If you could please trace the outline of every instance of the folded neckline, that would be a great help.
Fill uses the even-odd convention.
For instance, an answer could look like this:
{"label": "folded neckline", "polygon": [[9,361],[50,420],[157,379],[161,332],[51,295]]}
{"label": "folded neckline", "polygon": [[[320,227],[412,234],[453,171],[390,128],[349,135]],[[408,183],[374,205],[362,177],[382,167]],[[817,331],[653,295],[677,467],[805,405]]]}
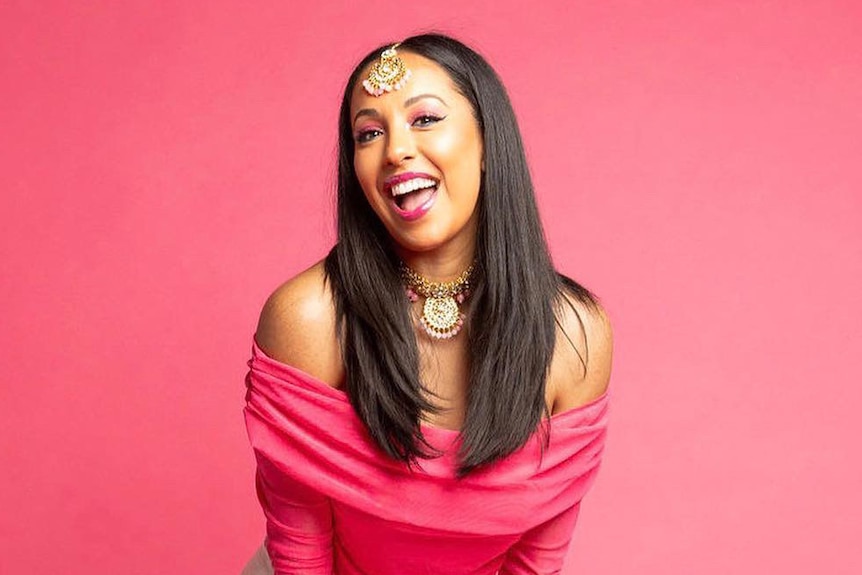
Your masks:
{"label": "folded neckline", "polygon": [[[340,400],[349,403],[349,399],[346,391],[335,387],[292,365],[280,361],[268,355],[258,344],[255,338],[252,338],[252,360],[259,359],[281,370],[290,372],[295,376],[307,382],[323,393]],[[588,402],[550,416],[551,424],[563,422],[606,402],[609,398],[609,386],[601,395]],[[433,433],[450,436],[460,435],[461,430],[442,427],[423,421],[419,423],[423,431],[429,430]]]}

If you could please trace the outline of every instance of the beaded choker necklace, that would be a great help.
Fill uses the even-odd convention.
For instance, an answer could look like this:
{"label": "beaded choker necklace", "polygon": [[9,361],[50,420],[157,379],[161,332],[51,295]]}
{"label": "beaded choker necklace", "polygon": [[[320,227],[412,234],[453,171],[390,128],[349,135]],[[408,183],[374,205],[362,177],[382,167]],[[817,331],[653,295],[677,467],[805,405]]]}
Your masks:
{"label": "beaded choker necklace", "polygon": [[455,280],[448,282],[432,282],[411,269],[402,262],[400,266],[401,277],[406,287],[407,298],[412,302],[417,302],[420,296],[425,298],[420,322],[425,332],[431,337],[437,339],[448,339],[455,336],[462,328],[465,316],[460,310],[459,306],[470,294],[470,278],[474,268],[473,263],[459,276]]}

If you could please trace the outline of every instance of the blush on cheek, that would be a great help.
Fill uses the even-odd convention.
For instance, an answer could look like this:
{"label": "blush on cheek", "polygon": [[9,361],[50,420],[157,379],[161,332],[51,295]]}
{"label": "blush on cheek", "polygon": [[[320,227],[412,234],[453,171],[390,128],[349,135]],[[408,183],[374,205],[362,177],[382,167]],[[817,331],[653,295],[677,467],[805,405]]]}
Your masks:
{"label": "blush on cheek", "polygon": [[442,135],[434,140],[433,147],[435,154],[444,157],[461,157],[470,147],[470,143],[468,138],[459,137],[459,134],[453,132]]}

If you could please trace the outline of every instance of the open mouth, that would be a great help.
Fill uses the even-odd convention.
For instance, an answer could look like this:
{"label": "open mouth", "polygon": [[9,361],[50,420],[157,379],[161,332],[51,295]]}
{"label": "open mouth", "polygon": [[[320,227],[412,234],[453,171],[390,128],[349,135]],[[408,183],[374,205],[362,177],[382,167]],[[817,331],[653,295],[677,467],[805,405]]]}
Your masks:
{"label": "open mouth", "polygon": [[438,182],[430,178],[421,177],[417,177],[401,182],[399,182],[391,186],[389,190],[395,204],[400,211],[411,213],[419,209],[431,200],[438,187]]}

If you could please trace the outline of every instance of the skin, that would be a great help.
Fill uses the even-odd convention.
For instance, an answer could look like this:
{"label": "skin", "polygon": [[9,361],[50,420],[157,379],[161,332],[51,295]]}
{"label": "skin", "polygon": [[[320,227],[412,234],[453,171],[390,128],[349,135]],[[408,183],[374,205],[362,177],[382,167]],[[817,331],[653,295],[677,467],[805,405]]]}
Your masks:
{"label": "skin", "polygon": [[[351,110],[357,142],[353,165],[366,197],[392,237],[394,249],[409,266],[434,282],[454,279],[473,261],[477,230],[477,205],[481,180],[483,149],[481,134],[469,102],[456,91],[446,72],[432,61],[403,51],[400,55],[414,75],[401,90],[373,98],[358,85],[352,95]],[[321,261],[279,287],[268,299],[262,311],[255,338],[270,357],[293,366],[338,389],[344,382],[344,365],[336,337],[335,308]],[[592,310],[571,299],[572,307],[560,306],[557,340],[546,384],[546,401],[552,415],[576,408],[601,396],[608,386],[612,359],[612,331],[604,310]],[[424,416],[430,425],[458,430],[464,421],[468,380],[469,357],[464,336],[433,342],[416,329],[420,355],[420,378],[432,402],[442,411]],[[427,173],[440,181],[434,206],[424,217],[410,223],[394,214],[383,182],[391,175],[408,171]],[[264,547],[260,546],[242,575],[268,575],[274,572]],[[421,302],[413,304],[414,317],[418,320]]]}

